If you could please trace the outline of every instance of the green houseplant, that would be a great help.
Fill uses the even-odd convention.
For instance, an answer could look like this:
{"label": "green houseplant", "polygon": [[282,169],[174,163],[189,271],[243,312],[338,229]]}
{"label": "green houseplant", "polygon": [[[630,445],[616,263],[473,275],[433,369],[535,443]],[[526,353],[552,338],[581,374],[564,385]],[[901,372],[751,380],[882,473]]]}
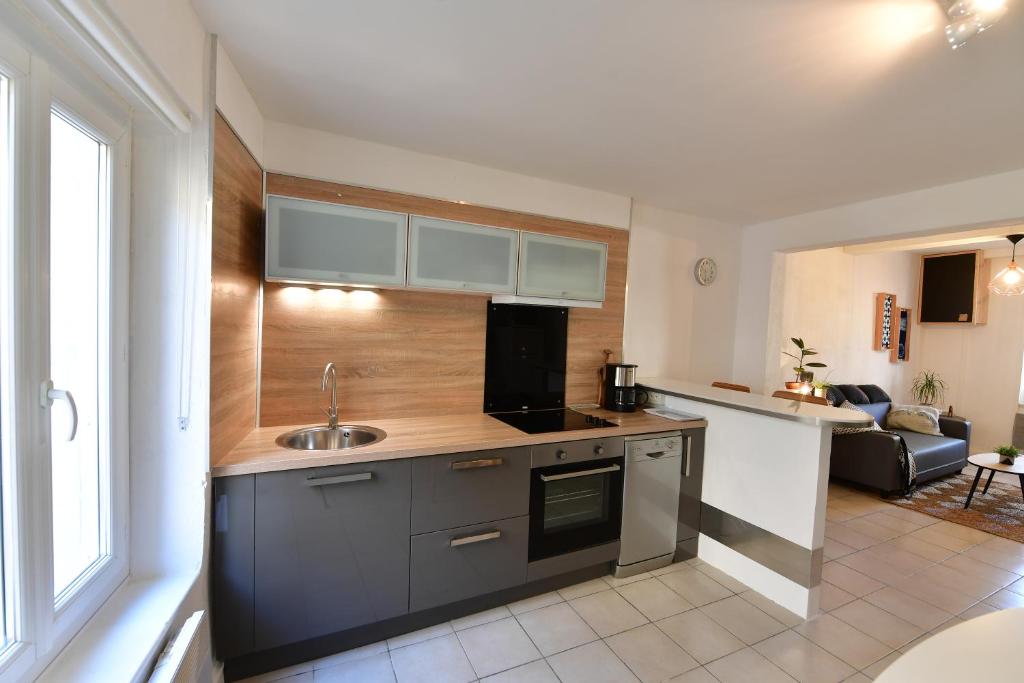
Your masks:
{"label": "green houseplant", "polygon": [[796,374],[796,383],[812,382],[813,378],[813,372],[807,370],[807,368],[823,368],[828,366],[820,362],[806,362],[805,357],[817,355],[818,352],[812,348],[806,346],[804,341],[800,338],[791,338],[792,343],[795,345],[799,355],[783,350],[783,354],[797,361],[798,365],[793,368]]}
{"label": "green houseplant", "polygon": [[914,379],[912,385],[912,393],[915,399],[922,405],[930,406],[942,401],[947,385],[934,371],[926,370],[919,373]]}
{"label": "green houseplant", "polygon": [[1013,465],[1016,458],[1020,455],[1020,451],[1013,446],[1005,445],[994,448],[994,452],[1000,456],[1000,464]]}

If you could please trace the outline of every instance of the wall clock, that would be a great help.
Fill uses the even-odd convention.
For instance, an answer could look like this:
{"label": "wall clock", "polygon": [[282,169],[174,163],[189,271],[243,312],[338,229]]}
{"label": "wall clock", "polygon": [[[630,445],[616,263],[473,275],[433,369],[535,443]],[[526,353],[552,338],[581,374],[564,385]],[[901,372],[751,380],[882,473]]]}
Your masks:
{"label": "wall clock", "polygon": [[714,260],[709,257],[703,257],[698,260],[694,268],[694,276],[697,282],[703,286],[708,286],[713,283],[717,275],[717,266]]}

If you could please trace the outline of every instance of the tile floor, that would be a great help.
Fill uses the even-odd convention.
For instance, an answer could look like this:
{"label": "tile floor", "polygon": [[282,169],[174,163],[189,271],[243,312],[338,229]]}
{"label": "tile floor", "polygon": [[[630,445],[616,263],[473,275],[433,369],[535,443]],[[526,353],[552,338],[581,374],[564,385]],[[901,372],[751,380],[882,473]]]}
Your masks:
{"label": "tile floor", "polygon": [[872,495],[833,485],[829,493],[821,612],[811,621],[801,619],[714,568],[695,559],[621,581],[608,576],[256,678],[249,681],[293,683],[471,683],[602,683],[673,681],[683,683],[802,681],[827,683],[871,680],[898,656],[924,638],[962,620],[1004,608],[1024,606],[1024,545],[887,504]]}

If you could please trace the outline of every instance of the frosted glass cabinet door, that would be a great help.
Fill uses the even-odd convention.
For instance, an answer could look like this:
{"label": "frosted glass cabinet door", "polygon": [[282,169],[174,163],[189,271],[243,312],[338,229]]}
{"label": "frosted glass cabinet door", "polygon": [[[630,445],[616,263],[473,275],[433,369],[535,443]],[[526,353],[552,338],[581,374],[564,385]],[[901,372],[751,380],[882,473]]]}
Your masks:
{"label": "frosted glass cabinet door", "polygon": [[517,293],[521,295],[597,301],[604,301],[607,252],[607,244],[535,233],[523,232],[521,238],[519,272]]}
{"label": "frosted glass cabinet door", "polygon": [[403,214],[315,201],[267,195],[266,280],[271,281],[297,281],[363,285],[405,285],[407,216]]}
{"label": "frosted glass cabinet door", "polygon": [[417,216],[412,216],[410,226],[409,285],[416,287],[501,293],[514,293],[516,284],[516,256],[519,231]]}

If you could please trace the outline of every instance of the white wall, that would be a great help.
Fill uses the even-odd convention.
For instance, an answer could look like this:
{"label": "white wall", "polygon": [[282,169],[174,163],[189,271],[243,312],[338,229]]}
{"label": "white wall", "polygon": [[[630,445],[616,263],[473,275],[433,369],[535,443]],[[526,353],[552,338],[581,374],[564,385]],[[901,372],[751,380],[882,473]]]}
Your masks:
{"label": "white wall", "polygon": [[263,115],[223,46],[218,41],[216,57],[216,106],[259,164],[263,165],[264,128],[265,124]]}
{"label": "white wall", "polygon": [[967,227],[1020,222],[1024,217],[1024,169],[943,186],[867,201],[744,227],[733,371],[735,380],[761,390],[774,380],[777,348],[781,338],[782,321],[777,308],[772,306],[773,295],[779,300],[779,281],[773,277],[779,252],[868,242],[897,237],[946,232]]}
{"label": "white wall", "polygon": [[875,384],[883,388],[896,402],[907,402],[921,338],[917,325],[912,322],[910,363],[891,363],[888,351],[873,351],[875,307],[875,294],[881,292],[894,293],[899,306],[912,308],[912,321],[917,314],[917,294],[920,256],[905,252],[852,255],[839,248],[791,253],[784,256],[785,273],[782,297],[782,332],[774,379],[768,386],[774,389],[782,387],[784,381],[793,379],[795,361],[782,355],[781,350],[794,352],[790,337],[802,337],[805,343],[819,351],[819,356],[807,359],[827,363],[828,368],[814,370],[817,379],[826,378],[836,384]]}
{"label": "white wall", "polygon": [[525,212],[628,229],[630,201],[628,197],[495,169],[268,120],[265,127],[264,148],[265,166],[268,171],[315,178],[486,206]]}
{"label": "white wall", "polygon": [[202,115],[205,97],[204,86],[204,45],[207,34],[189,0],[107,0],[107,4],[134,39],[147,57],[194,115]]}
{"label": "white wall", "polygon": [[[989,296],[989,311],[987,324],[967,326],[919,325],[918,368],[937,371],[949,386],[943,406],[952,405],[955,412],[968,418],[973,422],[972,452],[990,451],[994,446],[1010,443],[1014,417],[1018,407],[1018,393],[1020,389],[1022,360],[1024,356],[1024,297],[993,296]],[[1009,252],[995,257],[991,264],[993,275],[1009,261]]]}
{"label": "white wall", "polygon": [[[624,360],[640,365],[641,375],[670,377],[701,382],[730,379],[731,375],[738,269],[738,227],[636,203],[633,212],[630,236],[624,341]],[[718,279],[710,286],[702,287],[694,280],[693,271],[696,260],[704,256],[714,257],[719,269]]]}

